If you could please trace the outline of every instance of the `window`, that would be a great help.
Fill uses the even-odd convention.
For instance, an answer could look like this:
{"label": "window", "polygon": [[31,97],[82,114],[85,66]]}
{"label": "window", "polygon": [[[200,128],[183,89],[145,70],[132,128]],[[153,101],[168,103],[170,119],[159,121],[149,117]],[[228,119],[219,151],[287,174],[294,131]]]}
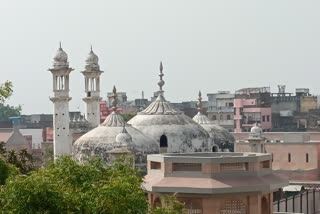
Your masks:
{"label": "window", "polygon": [[263,116],[262,119],[263,122],[265,122],[265,116]]}
{"label": "window", "polygon": [[153,169],[157,170],[161,169],[161,164],[162,163],[158,162],[151,161],[151,165],[150,163],[151,167],[151,169]]}
{"label": "window", "polygon": [[201,163],[173,163],[173,171],[201,171]]}
{"label": "window", "polygon": [[291,162],[291,153],[288,153],[288,162]]}
{"label": "window", "polygon": [[218,152],[219,148],[218,150],[218,146],[213,146],[212,148],[212,152]]}
{"label": "window", "polygon": [[212,120],[217,120],[217,119],[216,115],[213,115],[212,118]]}
{"label": "window", "polygon": [[160,138],[160,147],[168,147],[168,144],[166,135],[162,135]]}
{"label": "window", "polygon": [[270,116],[268,114],[267,118],[267,122],[271,121],[270,120]]}
{"label": "window", "polygon": [[231,116],[229,115],[227,115],[227,120],[231,120]]}
{"label": "window", "polygon": [[309,155],[310,154],[306,153],[306,161],[308,164],[309,160]]}
{"label": "window", "polygon": [[229,103],[229,107],[233,107],[235,105],[233,103]]}

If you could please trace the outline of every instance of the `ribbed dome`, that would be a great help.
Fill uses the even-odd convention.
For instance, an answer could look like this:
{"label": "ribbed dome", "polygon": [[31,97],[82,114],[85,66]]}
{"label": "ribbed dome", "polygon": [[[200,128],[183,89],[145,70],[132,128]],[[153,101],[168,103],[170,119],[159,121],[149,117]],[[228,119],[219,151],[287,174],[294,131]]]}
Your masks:
{"label": "ribbed dome", "polygon": [[174,108],[171,103],[164,98],[162,89],[164,82],[162,79],[163,75],[162,70],[163,68],[161,63],[160,68],[160,80],[158,84],[160,88],[159,90],[157,99],[153,102],[143,111],[139,113],[128,122],[131,125],[146,135],[151,136],[161,145],[160,137],[164,136],[167,141],[167,152],[189,152],[208,151],[208,142],[210,139],[209,134],[197,123],[180,111]]}

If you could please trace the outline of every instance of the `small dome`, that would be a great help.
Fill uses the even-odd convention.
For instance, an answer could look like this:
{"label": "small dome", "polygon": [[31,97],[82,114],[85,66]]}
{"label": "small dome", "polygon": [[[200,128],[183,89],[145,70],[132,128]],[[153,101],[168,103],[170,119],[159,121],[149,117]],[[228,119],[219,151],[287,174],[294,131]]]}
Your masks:
{"label": "small dome", "polygon": [[131,135],[129,135],[124,125],[122,132],[117,135],[116,137],[116,141],[117,143],[126,144],[128,145],[129,144],[132,142],[132,138]]}
{"label": "small dome", "polygon": [[85,61],[86,62],[85,69],[89,71],[99,71],[100,69],[99,63],[99,59],[97,55],[93,52],[92,47],[91,50],[88,55]]}
{"label": "small dome", "polygon": [[251,129],[250,134],[250,138],[262,138],[263,132],[262,128],[256,123],[255,123],[253,127]]}
{"label": "small dome", "polygon": [[212,121],[204,114],[202,112],[201,92],[199,90],[198,101],[198,112],[193,118],[193,120],[199,124],[208,132],[210,136],[213,140],[216,145],[218,145],[221,150],[223,150],[227,149],[232,152],[234,149],[233,143],[234,145],[235,140],[232,134],[227,130],[220,126],[216,124]]}
{"label": "small dome", "polygon": [[60,43],[60,46],[56,53],[54,57],[53,67],[57,69],[60,68],[68,68],[69,64],[68,63],[68,56],[64,50],[62,48]]}

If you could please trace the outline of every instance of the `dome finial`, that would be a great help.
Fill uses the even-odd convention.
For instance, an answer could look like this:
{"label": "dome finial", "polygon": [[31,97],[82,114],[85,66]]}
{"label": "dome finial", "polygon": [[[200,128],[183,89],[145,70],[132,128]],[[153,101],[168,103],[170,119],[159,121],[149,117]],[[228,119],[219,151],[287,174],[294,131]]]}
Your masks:
{"label": "dome finial", "polygon": [[164,74],[163,73],[163,65],[161,60],[160,65],[160,75],[159,73],[160,81],[158,82],[159,90],[159,95],[163,95],[163,91],[164,92],[162,88],[163,87],[165,83],[162,78],[163,78]]}
{"label": "dome finial", "polygon": [[91,44],[90,49],[92,52],[92,46]]}
{"label": "dome finial", "polygon": [[59,43],[59,49],[61,49],[62,50],[61,40]]}
{"label": "dome finial", "polygon": [[202,95],[200,89],[198,95],[198,99],[197,108],[199,113],[203,112],[202,111]]}
{"label": "dome finial", "polygon": [[117,91],[115,85],[113,88],[113,92],[112,99],[113,97],[112,104],[112,108],[115,112],[117,108],[117,92],[116,94]]}

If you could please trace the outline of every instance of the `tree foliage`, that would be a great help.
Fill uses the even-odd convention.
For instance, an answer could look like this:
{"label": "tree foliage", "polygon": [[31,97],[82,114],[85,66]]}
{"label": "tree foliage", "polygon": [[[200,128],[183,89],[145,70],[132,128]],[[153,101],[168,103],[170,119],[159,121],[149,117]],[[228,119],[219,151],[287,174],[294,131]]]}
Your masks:
{"label": "tree foliage", "polygon": [[69,157],[64,157],[47,166],[46,168],[35,171],[26,176],[18,176],[10,179],[2,188],[0,192],[0,206],[5,213],[106,213],[110,214],[133,213],[147,213],[148,205],[141,186],[142,181],[142,177],[138,171],[132,168],[132,166],[120,160],[107,168],[101,159],[92,160],[85,164],[78,164]]}
{"label": "tree foliage", "polygon": [[5,121],[9,119],[9,117],[11,117],[20,116],[21,114],[22,109],[20,105],[17,107],[12,106],[8,105],[4,105],[3,103],[0,103],[0,120]]}
{"label": "tree foliage", "polygon": [[0,156],[6,163],[11,165],[17,168],[22,174],[26,174],[35,169],[34,164],[33,154],[28,153],[26,149],[20,150],[17,154],[17,152],[13,150],[7,151],[5,147],[5,143],[4,142],[0,142]]}
{"label": "tree foliage", "polygon": [[122,116],[126,122],[127,122],[136,115],[134,114],[122,114]]}
{"label": "tree foliage", "polygon": [[17,107],[12,106],[4,104],[7,99],[12,95],[13,91],[13,87],[12,82],[8,81],[5,81],[7,82],[1,84],[0,87],[0,120],[8,120],[9,117],[21,116],[21,111],[22,109],[20,105]]}
{"label": "tree foliage", "polygon": [[185,214],[187,213],[185,209],[184,208],[184,203],[179,202],[177,199],[176,194],[172,194],[174,195],[166,195],[161,197],[161,205],[156,207],[156,208],[151,211],[152,214]]}
{"label": "tree foliage", "polygon": [[5,100],[9,98],[12,94],[13,93],[13,89],[12,89],[13,87],[12,82],[8,81],[5,81],[7,82],[1,84],[0,87],[0,103],[4,103]]}

